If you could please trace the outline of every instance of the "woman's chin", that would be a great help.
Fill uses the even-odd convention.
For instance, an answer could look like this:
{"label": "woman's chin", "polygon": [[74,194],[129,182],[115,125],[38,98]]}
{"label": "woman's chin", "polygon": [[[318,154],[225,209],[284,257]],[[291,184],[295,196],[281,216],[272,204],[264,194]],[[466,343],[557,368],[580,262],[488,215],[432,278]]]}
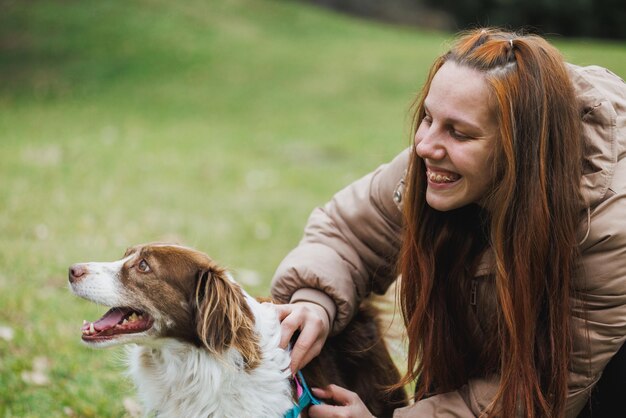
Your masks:
{"label": "woman's chin", "polygon": [[471,202],[465,202],[461,199],[454,196],[442,196],[441,193],[433,193],[427,190],[426,197],[426,201],[429,206],[434,209],[438,211],[444,212],[452,210],[457,209],[470,203]]}

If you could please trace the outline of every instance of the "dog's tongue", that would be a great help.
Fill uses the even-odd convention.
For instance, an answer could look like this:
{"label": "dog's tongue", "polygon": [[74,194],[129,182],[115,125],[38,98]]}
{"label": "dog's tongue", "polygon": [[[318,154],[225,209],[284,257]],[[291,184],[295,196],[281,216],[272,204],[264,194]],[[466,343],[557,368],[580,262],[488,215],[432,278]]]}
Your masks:
{"label": "dog's tongue", "polygon": [[93,323],[94,327],[96,331],[101,331],[105,329],[111,328],[118,324],[124,317],[128,312],[128,310],[120,308],[112,308],[107,312],[97,321]]}

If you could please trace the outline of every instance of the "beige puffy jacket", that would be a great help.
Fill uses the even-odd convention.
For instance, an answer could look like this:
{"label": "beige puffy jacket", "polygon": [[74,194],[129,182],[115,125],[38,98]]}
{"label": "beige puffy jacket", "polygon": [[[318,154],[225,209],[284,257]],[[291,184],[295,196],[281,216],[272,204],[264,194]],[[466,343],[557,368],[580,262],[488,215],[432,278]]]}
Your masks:
{"label": "beige puffy jacket", "polygon": [[[585,337],[575,339],[570,372],[566,417],[576,417],[583,407],[607,362],[620,349],[626,337],[626,84],[619,77],[600,67],[579,67],[571,65],[569,69],[578,97],[584,125],[586,163],[581,188],[588,208],[579,227],[581,268],[574,285],[578,295],[587,307],[587,325],[581,311],[575,308],[573,315],[574,327],[581,329],[588,326],[590,357]],[[331,319],[333,333],[339,332],[350,319],[361,300],[371,292],[383,293],[396,277],[395,265],[399,250],[402,218],[401,209],[408,155],[407,149],[395,159],[337,193],[325,206],[314,210],[309,219],[302,241],[283,261],[278,268],[272,284],[272,296],[283,303],[307,300],[323,305]],[[498,386],[498,376],[486,379],[473,379],[456,391],[431,397],[396,411],[393,417],[477,417],[492,400]],[[468,326],[475,330],[477,341],[481,341],[483,331],[481,325],[494,320],[496,299],[492,271],[492,254],[487,252],[480,263],[475,280],[474,296],[468,295]]]}

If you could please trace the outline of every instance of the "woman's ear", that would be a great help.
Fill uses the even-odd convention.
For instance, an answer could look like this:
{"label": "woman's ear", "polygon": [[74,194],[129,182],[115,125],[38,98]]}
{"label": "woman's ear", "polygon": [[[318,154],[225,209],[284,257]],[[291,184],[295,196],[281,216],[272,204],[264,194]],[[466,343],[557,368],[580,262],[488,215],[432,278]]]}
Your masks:
{"label": "woman's ear", "polygon": [[208,350],[214,354],[219,355],[229,348],[234,348],[240,352],[244,360],[246,369],[253,369],[260,361],[260,351],[258,339],[254,329],[254,316],[248,304],[241,288],[227,277],[224,269],[210,268],[199,272],[196,285],[194,304],[196,308],[196,331],[201,344]]}

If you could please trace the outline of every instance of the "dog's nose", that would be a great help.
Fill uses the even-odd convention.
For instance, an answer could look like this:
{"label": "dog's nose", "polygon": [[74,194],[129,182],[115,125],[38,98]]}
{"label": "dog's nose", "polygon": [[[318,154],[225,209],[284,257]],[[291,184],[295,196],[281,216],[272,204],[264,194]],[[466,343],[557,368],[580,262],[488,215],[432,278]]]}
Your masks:
{"label": "dog's nose", "polygon": [[80,264],[74,264],[76,265],[72,265],[69,269],[69,279],[70,283],[73,283],[77,281],[88,272],[85,266]]}

